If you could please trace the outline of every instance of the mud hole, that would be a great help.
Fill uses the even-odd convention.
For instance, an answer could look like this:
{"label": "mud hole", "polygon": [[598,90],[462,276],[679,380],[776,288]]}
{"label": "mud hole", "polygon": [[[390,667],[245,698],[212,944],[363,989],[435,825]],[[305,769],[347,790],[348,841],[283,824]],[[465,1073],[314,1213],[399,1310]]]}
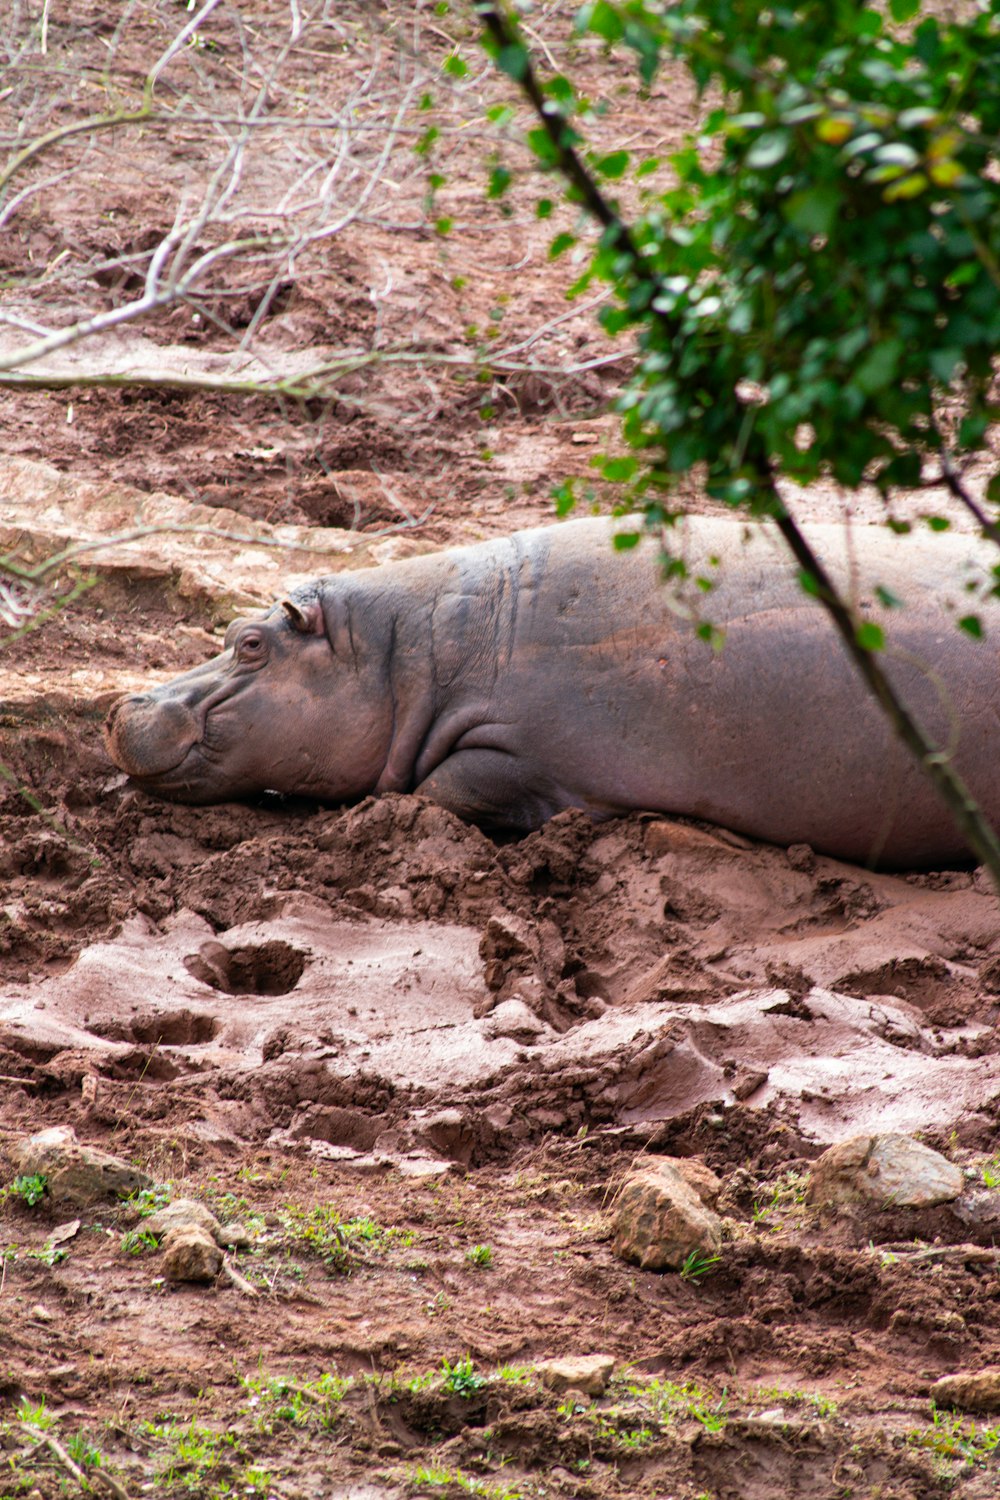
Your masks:
{"label": "mud hole", "polygon": [[[259,345],[273,362],[354,341],[413,338],[453,354],[491,325],[544,352],[543,371],[477,383],[374,366],[316,407],[165,389],[3,392],[0,545],[26,559],[142,524],[192,527],[95,554],[91,591],[0,654],[0,1164],[9,1185],[18,1141],[56,1124],[146,1170],[154,1189],[78,1213],[8,1192],[3,1199],[1,1497],[65,1495],[75,1484],[48,1431],[99,1492],[353,1500],[460,1494],[692,1500],[995,1497],[999,1486],[994,1419],[932,1410],[927,1391],[940,1374],[1000,1364],[997,1306],[1000,954],[995,895],[975,871],[882,875],[683,821],[640,815],[599,826],[567,813],[523,841],[494,841],[419,798],[392,796],[340,810],[276,798],[204,809],[164,806],[131,789],[104,754],[99,725],[114,696],[202,661],[237,608],[266,601],[296,580],[551,520],[550,490],[614,437],[607,404],[627,362],[565,298],[528,181],[515,183],[508,214],[483,201],[493,139],[446,131],[448,238],[428,229],[424,178],[407,143],[390,193],[272,296]],[[212,169],[204,144],[181,164],[152,133],[110,173],[88,156],[74,191],[56,181],[4,244],[14,306],[32,264],[69,254],[112,306],[133,292],[133,263],[170,223],[169,183]],[[719,1262],[690,1277],[638,1271],[611,1255],[614,1190],[640,1152],[697,1157],[722,1176],[726,1238]],[[965,1168],[968,1190],[954,1207],[831,1218],[805,1204],[808,1166],[827,1144],[868,1128],[913,1131]],[[206,1288],[166,1283],[142,1216],[164,1197],[195,1196],[248,1235],[227,1259],[257,1296],[224,1277]],[[195,323],[188,307],[152,318],[90,351],[105,368],[219,359],[224,335],[254,318],[236,273]],[[607,138],[664,154],[695,120],[690,87],[670,77],[643,103],[599,48],[558,54],[610,108]],[[353,45],[291,55],[291,83],[329,113],[352,93],[362,60],[392,52],[411,6],[337,6]],[[93,0],[49,20],[77,67],[97,66],[120,11]],[[536,1371],[543,1360],[598,1353],[617,1362],[604,1395],[549,1390]],[[231,40],[197,58],[217,102],[235,98]],[[435,15],[425,40],[436,67],[468,28],[457,12]],[[469,119],[503,94],[478,70],[461,107]],[[140,80],[150,66],[135,29],[120,43]],[[288,8],[270,1],[253,12],[287,37]],[[802,503],[815,516],[839,515],[839,497],[816,492]],[[557,374],[582,349],[596,367]],[[249,28],[241,46],[265,48],[265,28]]]}

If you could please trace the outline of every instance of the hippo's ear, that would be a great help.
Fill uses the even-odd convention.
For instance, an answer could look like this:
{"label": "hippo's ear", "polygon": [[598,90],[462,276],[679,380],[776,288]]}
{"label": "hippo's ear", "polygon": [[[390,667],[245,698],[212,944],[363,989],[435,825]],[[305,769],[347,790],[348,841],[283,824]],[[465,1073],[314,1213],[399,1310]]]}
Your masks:
{"label": "hippo's ear", "polygon": [[325,631],[323,612],[318,602],[313,600],[303,606],[288,598],[280,600],[280,605],[295,630],[303,635],[323,635]]}

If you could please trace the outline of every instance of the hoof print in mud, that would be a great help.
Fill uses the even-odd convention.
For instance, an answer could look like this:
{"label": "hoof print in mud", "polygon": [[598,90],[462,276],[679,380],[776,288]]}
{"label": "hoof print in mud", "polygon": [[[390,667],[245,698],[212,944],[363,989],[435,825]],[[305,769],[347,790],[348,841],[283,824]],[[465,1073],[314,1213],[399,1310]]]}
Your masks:
{"label": "hoof print in mud", "polygon": [[281,995],[291,992],[299,982],[306,967],[306,956],[286,942],[273,939],[258,945],[241,945],[231,949],[216,941],[206,941],[197,952],[184,958],[184,966],[194,978],[218,991],[233,995]]}

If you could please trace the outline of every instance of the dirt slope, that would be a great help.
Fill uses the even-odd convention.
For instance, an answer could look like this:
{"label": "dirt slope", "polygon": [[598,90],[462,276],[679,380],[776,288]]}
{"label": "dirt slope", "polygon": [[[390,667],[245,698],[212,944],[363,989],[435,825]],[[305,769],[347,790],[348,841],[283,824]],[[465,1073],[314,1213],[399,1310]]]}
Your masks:
{"label": "dirt slope", "polygon": [[[998,1494],[995,1419],[932,1411],[927,1392],[940,1374],[1000,1364],[997,1293],[1000,953],[995,896],[974,871],[885,876],[679,820],[638,816],[598,826],[569,813],[526,840],[496,842],[419,799],[393,796],[341,810],[276,799],[205,809],[163,806],[132,790],[105,755],[99,725],[114,696],[202,661],[233,614],[314,573],[363,566],[552,519],[549,491],[615,438],[608,406],[628,358],[598,332],[588,300],[564,300],[572,269],[550,261],[520,156],[482,121],[505,93],[474,55],[467,13],[433,6],[265,4],[218,11],[176,62],[171,95],[226,115],[267,75],[271,110],[333,120],[367,118],[380,141],[397,100],[407,101],[381,177],[365,132],[353,132],[339,198],[354,214],[339,233],[310,246],[261,314],[258,271],[235,262],[221,288],[51,357],[45,368],[159,371],[143,388],[3,391],[0,548],[38,559],[69,543],[167,525],[92,556],[90,591],[0,653],[0,1161],[7,1184],[23,1137],[56,1124],[144,1169],[153,1189],[81,1211],[8,1191],[3,1201],[1,1498],[73,1493],[73,1462],[98,1493],[376,1500],[458,1494],[714,1500]],[[102,135],[12,218],[3,248],[6,311],[58,323],[132,296],[142,256],[169,229],[177,190],[201,190],[219,163],[211,136],[193,129],[182,150],[160,129]],[[614,1190],[640,1151],[699,1157],[724,1179],[722,1259],[693,1277],[636,1271],[610,1252]],[[863,1129],[914,1131],[966,1168],[969,1189],[958,1206],[834,1219],[805,1204],[808,1167],[825,1145]],[[559,6],[537,17],[557,65],[575,69],[598,105],[597,141],[663,156],[696,119],[689,84],[669,74],[639,101],[623,68],[594,46],[558,40]],[[121,7],[84,0],[51,10],[47,56],[92,87],[112,52],[123,97],[134,91],[188,14],[166,3]],[[172,1285],[141,1226],[157,1201],[195,1196],[248,1233],[228,1259],[242,1281]],[[359,351],[386,355],[343,378],[329,400],[302,404],[185,389],[191,372],[294,372]],[[326,139],[282,127],[247,155],[240,205],[254,224]],[[534,1368],[546,1358],[596,1353],[618,1362],[604,1397],[551,1392]],[[455,358],[488,344],[498,355],[493,376],[387,357],[414,347]],[[516,173],[509,200],[483,199],[496,152]],[[439,69],[457,42],[471,71],[451,89]],[[840,496],[803,497],[805,514],[840,515]],[[442,132],[427,156],[413,153],[431,118]]]}

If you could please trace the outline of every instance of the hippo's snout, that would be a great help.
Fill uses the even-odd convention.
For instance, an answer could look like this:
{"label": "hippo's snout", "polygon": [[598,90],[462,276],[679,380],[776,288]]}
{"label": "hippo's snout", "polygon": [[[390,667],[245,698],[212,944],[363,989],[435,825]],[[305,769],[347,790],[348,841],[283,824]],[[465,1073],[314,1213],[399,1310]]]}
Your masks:
{"label": "hippo's snout", "polygon": [[112,705],[104,728],[109,752],[116,765],[132,777],[147,778],[162,775],[178,766],[200,738],[200,724],[194,713],[181,702],[174,700],[163,701],[151,696],[126,696]]}

